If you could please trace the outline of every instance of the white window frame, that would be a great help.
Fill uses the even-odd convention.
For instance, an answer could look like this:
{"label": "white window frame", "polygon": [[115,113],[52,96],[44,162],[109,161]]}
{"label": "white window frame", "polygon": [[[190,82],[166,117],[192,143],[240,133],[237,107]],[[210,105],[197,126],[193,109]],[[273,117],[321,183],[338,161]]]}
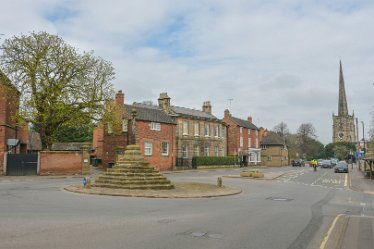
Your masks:
{"label": "white window frame", "polygon": [[200,147],[197,145],[195,145],[194,148],[194,156],[199,156],[200,154]]}
{"label": "white window frame", "polygon": [[218,125],[215,125],[214,130],[214,137],[217,137],[215,138],[219,137],[219,129]]}
{"label": "white window frame", "polygon": [[240,141],[239,147],[242,148],[243,146],[243,138],[241,134],[240,136],[240,140],[239,143]]}
{"label": "white window frame", "polygon": [[183,121],[182,124],[182,134],[184,135],[188,135],[188,121]]}
{"label": "white window frame", "polygon": [[144,144],[144,155],[147,156],[152,156],[153,152],[153,145],[151,141],[145,141]]}
{"label": "white window frame", "polygon": [[150,129],[156,131],[161,131],[161,124],[157,122],[151,122],[150,125]]}
{"label": "white window frame", "polygon": [[243,132],[243,127],[240,127],[240,134],[244,133]]}
{"label": "white window frame", "polygon": [[272,161],[272,156],[270,155],[268,156],[267,157],[267,161]]}
{"label": "white window frame", "polygon": [[209,123],[205,123],[204,126],[204,135],[205,137],[209,137],[210,135],[210,124]]}
{"label": "white window frame", "polygon": [[209,146],[205,145],[207,146],[204,146],[204,156],[209,156],[210,152],[210,150]]}
{"label": "white window frame", "polygon": [[[161,152],[162,156],[169,156],[169,142],[167,141],[163,141],[161,145]],[[164,146],[166,143],[166,153],[164,150]]]}
{"label": "white window frame", "polygon": [[196,136],[200,136],[200,123],[199,122],[195,122],[194,125],[194,135]]}
{"label": "white window frame", "polygon": [[182,144],[182,158],[187,159],[188,159],[188,145],[184,144],[183,146]]}
{"label": "white window frame", "polygon": [[218,157],[219,155],[219,150],[218,146],[215,146],[214,148],[215,156]]}
{"label": "white window frame", "polygon": [[251,139],[252,138],[248,137],[248,148],[251,148]]}
{"label": "white window frame", "polygon": [[222,128],[221,137],[224,138],[225,136],[225,130],[226,132],[225,126],[222,126]]}

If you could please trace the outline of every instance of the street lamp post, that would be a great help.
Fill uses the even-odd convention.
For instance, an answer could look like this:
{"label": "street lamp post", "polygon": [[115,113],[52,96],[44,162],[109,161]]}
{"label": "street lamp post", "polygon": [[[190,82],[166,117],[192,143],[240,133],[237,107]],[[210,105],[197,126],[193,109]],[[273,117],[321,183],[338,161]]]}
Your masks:
{"label": "street lamp post", "polygon": [[365,136],[364,133],[365,135],[364,128],[364,121],[361,121],[363,130],[363,142],[364,156],[366,153],[366,149],[365,140]]}

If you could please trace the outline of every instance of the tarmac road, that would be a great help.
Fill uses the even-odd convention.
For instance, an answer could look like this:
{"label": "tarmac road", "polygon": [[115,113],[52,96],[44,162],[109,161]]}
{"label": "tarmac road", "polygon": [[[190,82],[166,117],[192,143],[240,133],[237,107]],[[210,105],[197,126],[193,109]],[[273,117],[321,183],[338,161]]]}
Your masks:
{"label": "tarmac road", "polygon": [[[49,248],[135,248],[195,248],[265,248],[269,249],[296,248],[331,248],[333,242],[342,248],[346,245],[357,245],[351,248],[372,248],[372,238],[368,237],[373,229],[372,215],[374,217],[373,196],[350,190],[347,174],[334,174],[331,169],[321,169],[314,173],[311,168],[299,168],[286,167],[279,169],[263,169],[267,172],[284,172],[282,176],[271,181],[233,178],[222,178],[225,185],[241,187],[243,193],[232,196],[208,198],[168,199],[119,197],[75,194],[60,190],[64,186],[80,183],[81,179],[76,178],[56,179],[35,177],[31,178],[12,178],[0,177],[0,248],[36,248],[40,249]],[[230,169],[226,170],[208,170],[166,174],[173,181],[191,181],[209,183],[215,183],[218,176],[238,174],[241,169]]]}

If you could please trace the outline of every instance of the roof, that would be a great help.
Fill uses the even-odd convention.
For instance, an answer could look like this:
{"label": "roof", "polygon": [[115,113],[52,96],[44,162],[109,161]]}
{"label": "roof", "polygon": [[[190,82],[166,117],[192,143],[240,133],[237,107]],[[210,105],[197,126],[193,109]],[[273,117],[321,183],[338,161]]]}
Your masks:
{"label": "roof", "polygon": [[89,142],[70,142],[66,143],[53,143],[51,149],[53,151],[81,151],[83,146],[87,146],[92,147],[91,143]]}
{"label": "roof", "polygon": [[238,126],[246,128],[255,130],[259,130],[258,127],[257,127],[252,123],[246,120],[241,119],[234,117],[231,116],[231,118]]}
{"label": "roof", "polygon": [[261,143],[261,145],[279,145],[284,146],[285,144],[285,143],[281,136],[278,134],[274,132],[268,132],[268,134],[263,140]]}
{"label": "roof", "polygon": [[171,124],[176,124],[175,120],[164,111],[161,107],[153,105],[149,105],[138,103],[132,103],[134,104],[130,105],[125,104],[124,107],[126,112],[131,115],[133,107],[134,108],[135,108],[137,112],[136,119],[139,120],[155,122]]}
{"label": "roof", "polygon": [[17,94],[21,94],[20,93],[17,88],[13,85],[7,76],[0,70],[0,84],[2,84],[10,88],[11,88],[17,92]]}
{"label": "roof", "polygon": [[199,110],[182,107],[175,106],[171,106],[171,109],[177,114],[183,116],[195,117],[196,118],[212,120],[219,120],[218,118],[211,114]]}

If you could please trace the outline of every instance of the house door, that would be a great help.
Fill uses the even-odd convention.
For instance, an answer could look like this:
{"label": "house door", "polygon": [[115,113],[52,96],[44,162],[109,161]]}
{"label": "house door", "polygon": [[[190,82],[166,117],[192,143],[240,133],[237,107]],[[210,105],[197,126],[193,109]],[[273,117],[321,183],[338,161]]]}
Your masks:
{"label": "house door", "polygon": [[37,175],[38,154],[7,154],[6,175],[11,176],[16,176],[33,175]]}

